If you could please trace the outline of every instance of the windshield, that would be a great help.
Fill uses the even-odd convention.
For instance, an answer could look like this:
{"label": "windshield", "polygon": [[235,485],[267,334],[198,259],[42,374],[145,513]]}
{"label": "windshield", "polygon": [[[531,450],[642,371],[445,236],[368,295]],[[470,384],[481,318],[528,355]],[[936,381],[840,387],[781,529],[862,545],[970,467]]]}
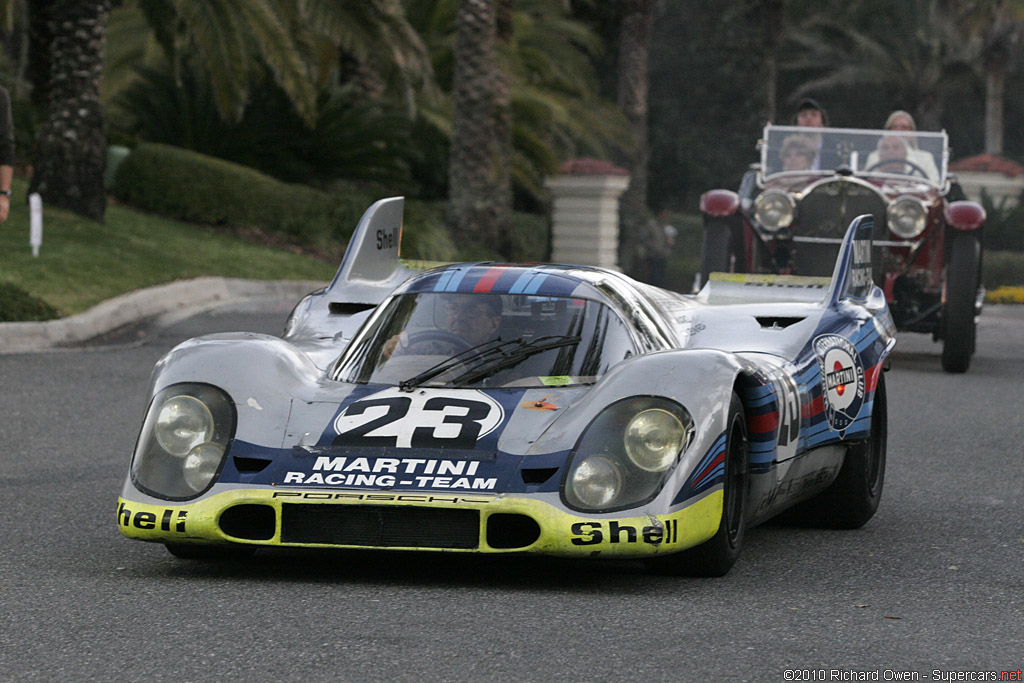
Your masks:
{"label": "windshield", "polygon": [[339,364],[333,379],[349,382],[396,385],[407,390],[422,386],[490,387],[546,387],[594,383],[613,365],[636,353],[631,337],[623,321],[606,305],[589,299],[513,294],[477,294],[434,292],[398,295],[389,301],[353,342]]}
{"label": "windshield", "polygon": [[947,137],[945,133],[904,131],[816,128],[788,126],[766,126],[761,146],[762,166],[766,176],[782,173],[830,172],[841,166],[848,166],[859,175],[893,175],[925,180],[937,185],[944,183],[948,158]]}

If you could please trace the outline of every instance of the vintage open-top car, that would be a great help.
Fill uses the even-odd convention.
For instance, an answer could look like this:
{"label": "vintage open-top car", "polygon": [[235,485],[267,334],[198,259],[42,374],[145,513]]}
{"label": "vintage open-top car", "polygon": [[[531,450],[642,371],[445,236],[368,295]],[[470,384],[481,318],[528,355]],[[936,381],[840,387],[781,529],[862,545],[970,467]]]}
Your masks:
{"label": "vintage open-top car", "polygon": [[253,333],[215,334],[187,341],[166,354],[152,373],[149,406],[118,503],[118,525],[126,536],[165,544],[175,556],[194,558],[236,555],[275,546],[643,558],[661,571],[715,575],[727,573],[741,549],[745,528],[785,511],[825,526],[856,528],[867,522],[877,509],[883,487],[886,439],[884,365],[896,338],[884,297],[870,279],[870,216],[851,225],[830,278],[742,277],[711,281],[698,296],[685,296],[640,284],[615,271],[591,267],[471,263],[421,269],[398,258],[404,200],[380,200],[364,214],[333,283],[298,303],[281,338]]}
{"label": "vintage open-top car", "polygon": [[874,217],[874,280],[883,290],[898,330],[928,333],[943,343],[942,367],[949,372],[966,372],[975,348],[975,326],[984,295],[981,285],[982,230],[986,216],[981,205],[964,199],[953,179],[947,175],[948,145],[946,133],[797,127],[768,125],[760,142],[761,161],[745,175],[738,192],[720,189],[703,194],[700,205],[704,220],[704,239],[698,287],[714,272],[826,275],[830,272],[846,229],[853,217],[867,213]]}

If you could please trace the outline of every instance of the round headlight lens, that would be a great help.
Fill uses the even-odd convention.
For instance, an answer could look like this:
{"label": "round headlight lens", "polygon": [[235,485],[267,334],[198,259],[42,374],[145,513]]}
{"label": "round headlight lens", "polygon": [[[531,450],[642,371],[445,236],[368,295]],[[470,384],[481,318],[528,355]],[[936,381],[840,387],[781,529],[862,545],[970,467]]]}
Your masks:
{"label": "round headlight lens", "polygon": [[912,197],[902,197],[895,200],[888,208],[888,226],[895,235],[904,239],[913,239],[920,235],[926,228],[927,210],[923,203]]}
{"label": "round headlight lens", "polygon": [[780,190],[768,190],[756,198],[754,208],[754,215],[759,224],[766,230],[773,232],[789,227],[793,222],[795,214],[795,203],[788,193]]}
{"label": "round headlight lens", "polygon": [[154,429],[157,442],[169,454],[180,457],[187,457],[195,447],[211,439],[214,431],[214,420],[209,408],[200,399],[187,395],[177,395],[169,399],[159,408]]}
{"label": "round headlight lens", "polygon": [[195,447],[186,457],[183,464],[183,474],[186,484],[192,489],[197,492],[204,490],[212,480],[216,474],[224,454],[224,449],[219,445],[212,443],[204,443]]}
{"label": "round headlight lens", "polygon": [[607,458],[600,456],[591,456],[580,463],[572,473],[570,480],[570,489],[575,498],[589,508],[603,508],[608,506],[620,493],[622,486],[622,476],[616,464]]}
{"label": "round headlight lens", "polygon": [[650,472],[660,472],[669,468],[682,448],[686,435],[685,429],[680,419],[667,410],[656,408],[638,413],[627,425],[624,435],[624,443],[626,452],[632,462],[641,469]]}

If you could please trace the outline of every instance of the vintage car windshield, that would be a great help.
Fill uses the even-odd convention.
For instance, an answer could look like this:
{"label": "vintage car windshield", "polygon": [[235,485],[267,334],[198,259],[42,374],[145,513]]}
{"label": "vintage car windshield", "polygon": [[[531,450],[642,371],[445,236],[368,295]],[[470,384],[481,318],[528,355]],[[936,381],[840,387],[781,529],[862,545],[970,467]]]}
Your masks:
{"label": "vintage car windshield", "polygon": [[937,185],[943,185],[946,176],[948,157],[948,140],[945,132],[928,132],[775,126],[768,125],[764,130],[761,148],[761,161],[765,176],[786,173],[833,172],[838,166],[849,166],[857,175],[888,175],[923,179]]}
{"label": "vintage car windshield", "polygon": [[572,297],[557,297],[514,294],[476,294],[434,292],[401,294],[388,301],[351,343],[332,376],[338,381],[395,385],[410,389],[419,386],[490,387],[553,387],[594,383],[615,364],[636,353],[633,339],[621,318],[610,307],[598,301]]}

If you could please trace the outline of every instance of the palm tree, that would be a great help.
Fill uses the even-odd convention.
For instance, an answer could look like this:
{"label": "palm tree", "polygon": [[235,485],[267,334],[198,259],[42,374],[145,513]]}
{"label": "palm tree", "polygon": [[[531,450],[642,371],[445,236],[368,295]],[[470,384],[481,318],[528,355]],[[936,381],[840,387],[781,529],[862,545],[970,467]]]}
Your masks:
{"label": "palm tree", "polygon": [[34,39],[48,42],[33,45],[33,53],[45,55],[49,65],[49,73],[35,72],[36,86],[46,97],[47,119],[37,133],[37,157],[28,192],[38,192],[47,203],[66,208],[98,221],[103,221],[106,204],[103,177],[106,158],[105,128],[99,93],[106,23],[111,0],[48,0],[33,4],[34,22],[45,16],[50,30],[32,35]]}
{"label": "palm tree", "polygon": [[628,271],[638,275],[641,267],[638,250],[646,216],[648,181],[648,164],[650,153],[648,138],[648,61],[655,0],[618,0],[621,19],[618,43],[617,100],[620,108],[631,125],[632,135],[626,150],[627,168],[630,172],[630,184],[620,198],[620,237],[619,262]]}
{"label": "palm tree", "polygon": [[449,164],[449,185],[448,226],[454,236],[499,251],[507,251],[506,239],[511,212],[511,179],[510,172],[511,150],[511,87],[507,64],[504,58],[511,33],[511,0],[460,0],[456,20],[456,35],[452,84],[453,117]]}

